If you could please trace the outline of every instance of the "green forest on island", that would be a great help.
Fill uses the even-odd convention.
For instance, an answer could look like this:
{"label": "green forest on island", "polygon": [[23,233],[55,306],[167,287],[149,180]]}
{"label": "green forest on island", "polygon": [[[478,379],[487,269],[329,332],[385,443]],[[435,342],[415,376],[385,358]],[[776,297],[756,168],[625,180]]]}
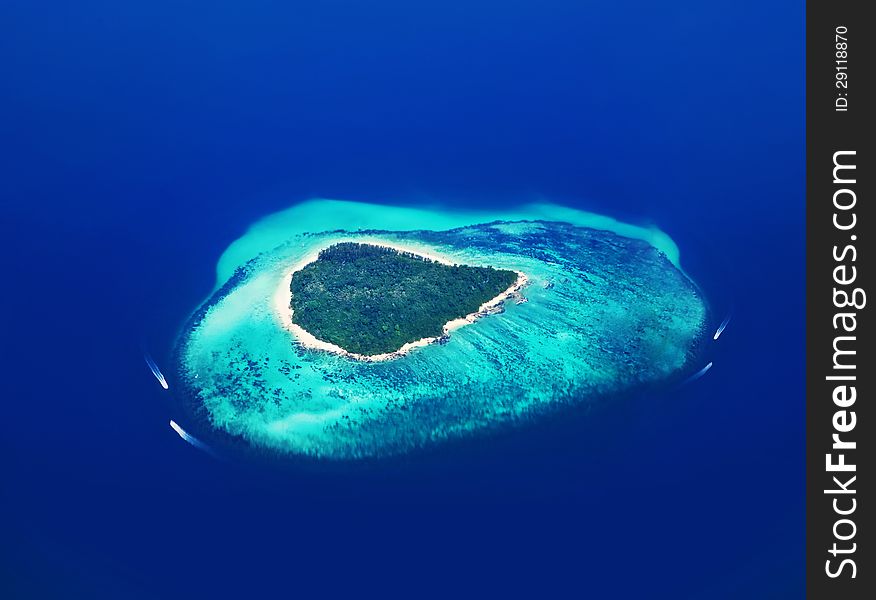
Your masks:
{"label": "green forest on island", "polygon": [[291,294],[292,321],[319,339],[332,343],[357,354],[372,355],[393,352],[405,344],[423,338],[441,336],[446,322],[477,311],[480,306],[511,286],[517,278],[516,272],[486,267],[442,264],[417,255],[375,245],[346,242],[333,245],[321,251],[317,259],[292,275]]}

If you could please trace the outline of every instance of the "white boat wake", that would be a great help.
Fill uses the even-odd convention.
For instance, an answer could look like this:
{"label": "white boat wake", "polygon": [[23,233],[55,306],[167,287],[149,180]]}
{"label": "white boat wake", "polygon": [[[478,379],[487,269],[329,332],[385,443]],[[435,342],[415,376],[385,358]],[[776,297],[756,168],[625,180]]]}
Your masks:
{"label": "white boat wake", "polygon": [[144,353],[144,358],[151,371],[163,389],[167,390],[169,387],[167,382],[164,376],[157,365],[148,353]]}
{"label": "white boat wake", "polygon": [[681,385],[686,385],[695,381],[705,375],[713,366],[713,362],[710,362],[701,369],[686,379]]}
{"label": "white boat wake", "polygon": [[713,340],[718,340],[720,336],[723,332],[729,323],[732,317],[732,313],[727,315],[727,316],[722,322],[713,336]]}
{"label": "white boat wake", "polygon": [[169,423],[171,427],[182,439],[198,449],[208,453],[209,454],[215,456],[215,454],[210,447],[188,433],[179,425],[174,420],[170,420]]}

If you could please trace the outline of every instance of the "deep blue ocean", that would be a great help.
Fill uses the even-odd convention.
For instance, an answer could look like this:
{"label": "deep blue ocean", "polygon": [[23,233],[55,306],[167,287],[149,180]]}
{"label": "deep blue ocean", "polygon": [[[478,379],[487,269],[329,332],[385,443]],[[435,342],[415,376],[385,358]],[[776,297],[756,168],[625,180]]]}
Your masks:
{"label": "deep blue ocean", "polygon": [[[147,2],[5,0],[0,6],[0,279],[2,283],[2,414],[0,418],[0,598],[258,598],[371,597],[792,598],[804,595],[804,7],[802,2],[491,1]],[[545,199],[640,223],[656,223],[679,243],[683,266],[705,287],[718,313],[733,309],[733,320],[715,348],[712,371],[694,384],[455,449],[349,471],[216,460],[182,442],[166,424],[174,409],[142,361],[143,346],[165,364],[181,321],[211,292],[219,254],[257,218],[313,196],[409,205],[500,206]]]}

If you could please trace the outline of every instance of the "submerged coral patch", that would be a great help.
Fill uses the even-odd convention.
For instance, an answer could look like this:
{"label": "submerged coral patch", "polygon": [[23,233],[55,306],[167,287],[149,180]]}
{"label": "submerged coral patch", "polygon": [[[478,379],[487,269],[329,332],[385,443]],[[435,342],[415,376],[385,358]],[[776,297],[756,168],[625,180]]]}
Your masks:
{"label": "submerged coral patch", "polygon": [[[704,332],[707,307],[696,285],[680,270],[676,245],[659,230],[623,224],[605,217],[547,205],[490,214],[437,212],[331,201],[313,201],[257,224],[222,257],[217,289],[188,322],[177,341],[178,373],[187,401],[197,406],[209,426],[255,446],[281,453],[343,459],[396,454],[457,437],[476,435],[496,428],[529,423],[545,413],[623,394],[642,385],[664,382],[688,368]],[[489,307],[490,317],[463,319],[461,325],[388,361],[358,361],[309,331],[292,321],[293,276],[328,248],[347,243],[380,245],[455,265],[470,265],[518,275],[521,286]],[[477,294],[467,285],[474,303],[511,279],[507,274]],[[354,290],[370,289],[368,281],[349,281]],[[381,315],[373,322],[382,329]]]}

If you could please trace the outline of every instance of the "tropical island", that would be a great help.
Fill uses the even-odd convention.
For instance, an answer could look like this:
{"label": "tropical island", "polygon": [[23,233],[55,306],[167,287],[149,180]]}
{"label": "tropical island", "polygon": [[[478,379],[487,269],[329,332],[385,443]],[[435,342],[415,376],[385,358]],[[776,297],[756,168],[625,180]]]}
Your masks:
{"label": "tropical island", "polygon": [[[234,452],[244,446],[278,455],[330,460],[377,459],[534,423],[552,414],[620,399],[640,390],[669,389],[704,368],[716,326],[703,291],[680,269],[678,245],[663,232],[555,205],[506,208],[491,213],[315,200],[262,219],[226,250],[217,266],[217,288],[182,326],[174,352],[173,396],[192,433]],[[462,286],[462,276],[445,277],[457,264],[513,270],[518,282],[479,307],[474,307],[513,278],[509,273],[470,303],[439,316],[443,304],[474,294],[478,286]],[[378,266],[375,254],[385,256],[393,269],[401,269],[398,253],[372,248],[379,245],[414,254],[412,265],[426,270],[418,284]],[[405,334],[372,348],[335,335],[336,345],[323,340],[339,327],[349,336],[361,330],[379,336],[395,332],[396,323]],[[381,314],[363,313],[360,326],[344,314],[368,305],[378,312],[394,299],[394,285],[403,299],[396,307],[406,313],[378,325]],[[371,248],[347,247],[367,254],[370,271],[336,263],[337,243],[370,244]],[[388,354],[354,356],[344,348],[374,351],[397,348],[403,341],[443,331],[454,336],[415,340]],[[435,317],[433,327],[412,331],[416,320]],[[471,272],[491,280],[497,273],[475,269]],[[465,317],[442,324],[444,318],[465,313]],[[525,300],[517,291],[524,284]]]}
{"label": "tropical island", "polygon": [[368,243],[341,242],[321,250],[316,259],[293,273],[290,283],[292,322],[319,340],[332,344],[351,354],[367,357],[397,352],[407,344],[443,336],[448,323],[477,314],[485,304],[500,300],[516,289],[523,275],[513,271],[494,268],[443,263],[414,253]]}

